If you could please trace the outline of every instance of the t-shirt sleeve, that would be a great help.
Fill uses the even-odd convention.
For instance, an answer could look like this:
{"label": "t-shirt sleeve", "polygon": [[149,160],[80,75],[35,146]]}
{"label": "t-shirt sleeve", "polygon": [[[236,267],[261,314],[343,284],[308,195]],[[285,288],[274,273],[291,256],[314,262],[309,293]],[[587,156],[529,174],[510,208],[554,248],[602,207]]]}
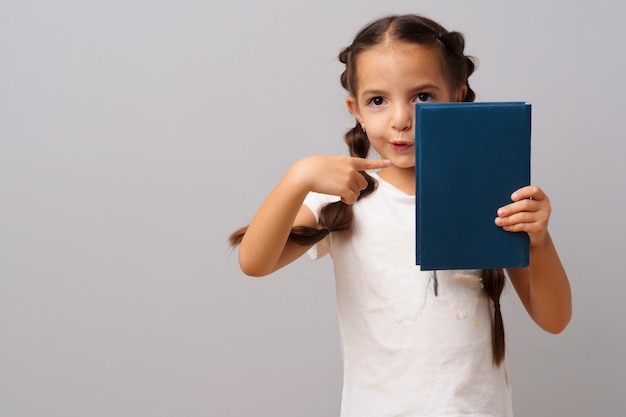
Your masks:
{"label": "t-shirt sleeve", "polygon": [[[340,199],[339,197],[320,193],[310,192],[302,203],[309,208],[313,213],[317,222],[319,222],[319,215],[322,207],[329,203],[337,201]],[[313,259],[318,259],[329,253],[330,249],[330,234],[323,239],[311,247],[308,251],[309,256]]]}

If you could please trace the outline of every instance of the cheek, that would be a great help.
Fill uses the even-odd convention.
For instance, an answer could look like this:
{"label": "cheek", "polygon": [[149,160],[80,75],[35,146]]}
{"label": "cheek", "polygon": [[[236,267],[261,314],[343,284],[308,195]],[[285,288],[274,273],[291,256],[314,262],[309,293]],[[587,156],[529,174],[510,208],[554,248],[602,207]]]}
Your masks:
{"label": "cheek", "polygon": [[382,157],[390,157],[393,152],[389,147],[390,146],[387,142],[382,136],[378,135],[368,135],[369,140],[372,150]]}
{"label": "cheek", "polygon": [[384,131],[379,128],[377,128],[377,126],[371,124],[365,126],[367,136],[371,143],[375,146],[380,143],[384,142]]}
{"label": "cheek", "polygon": [[366,128],[368,132],[376,132],[379,134],[384,131],[386,125],[385,120],[385,115],[381,112],[377,113],[373,112],[368,113],[370,114],[363,114],[363,124]]}

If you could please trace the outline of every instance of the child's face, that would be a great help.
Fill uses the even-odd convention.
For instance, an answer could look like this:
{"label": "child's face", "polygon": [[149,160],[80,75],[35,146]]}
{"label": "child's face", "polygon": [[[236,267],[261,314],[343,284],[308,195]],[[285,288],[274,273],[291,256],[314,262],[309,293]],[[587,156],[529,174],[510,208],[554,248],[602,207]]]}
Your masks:
{"label": "child's face", "polygon": [[419,102],[437,102],[462,101],[466,89],[453,90],[444,76],[439,54],[435,50],[418,45],[407,44],[378,45],[360,54],[356,62],[357,88],[356,96],[347,98],[348,107],[366,131],[371,144],[381,157],[391,160],[393,166],[400,168],[415,168],[414,137],[415,104]]}

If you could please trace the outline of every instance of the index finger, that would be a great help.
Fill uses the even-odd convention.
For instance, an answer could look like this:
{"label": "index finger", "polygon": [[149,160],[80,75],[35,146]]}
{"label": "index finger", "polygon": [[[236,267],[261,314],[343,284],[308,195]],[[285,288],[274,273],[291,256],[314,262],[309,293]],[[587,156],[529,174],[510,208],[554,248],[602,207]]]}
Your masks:
{"label": "index finger", "polygon": [[391,161],[387,159],[374,159],[372,160],[363,158],[353,157],[354,165],[355,169],[360,171],[374,169],[389,167],[391,165]]}
{"label": "index finger", "polygon": [[519,201],[525,199],[532,199],[541,200],[547,197],[543,190],[537,186],[531,185],[520,188],[517,190],[510,196],[513,201]]}

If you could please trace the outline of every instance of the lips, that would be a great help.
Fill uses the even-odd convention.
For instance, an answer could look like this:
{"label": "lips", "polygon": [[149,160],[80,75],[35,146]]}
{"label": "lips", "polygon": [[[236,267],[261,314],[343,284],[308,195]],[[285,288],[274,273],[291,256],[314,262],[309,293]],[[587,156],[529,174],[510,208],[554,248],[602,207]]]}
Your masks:
{"label": "lips", "polygon": [[403,141],[395,141],[390,143],[390,145],[393,151],[398,152],[406,152],[410,150],[413,146],[413,142]]}

